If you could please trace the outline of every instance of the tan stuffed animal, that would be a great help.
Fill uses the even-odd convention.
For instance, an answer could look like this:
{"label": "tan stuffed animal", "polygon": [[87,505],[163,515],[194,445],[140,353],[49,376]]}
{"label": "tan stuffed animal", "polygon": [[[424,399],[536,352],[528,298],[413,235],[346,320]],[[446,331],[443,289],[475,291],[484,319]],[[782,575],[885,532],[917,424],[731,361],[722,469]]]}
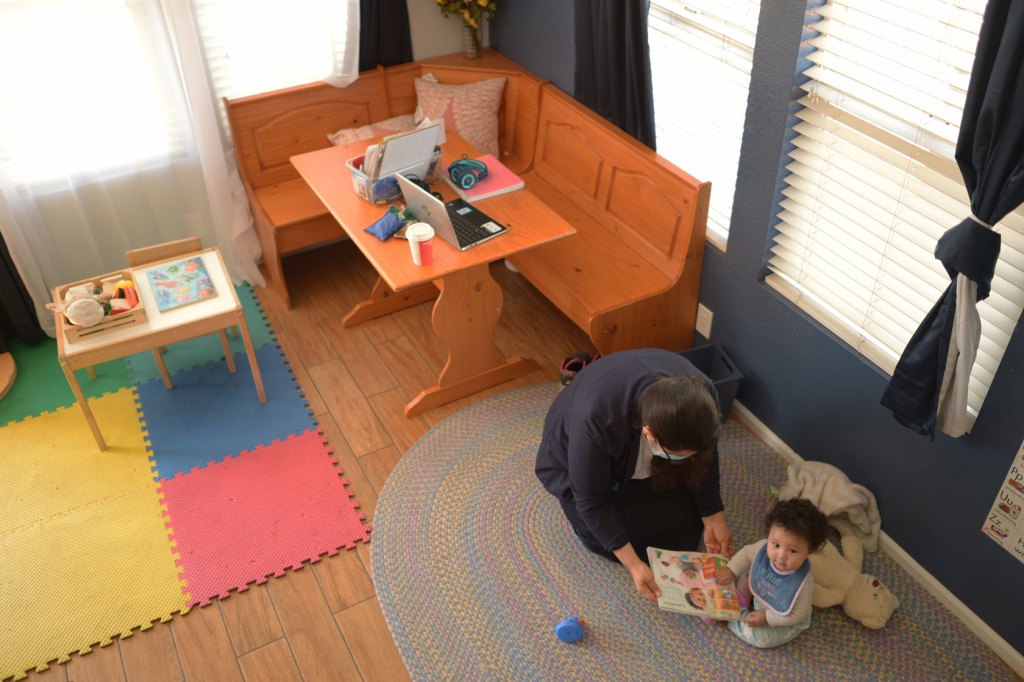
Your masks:
{"label": "tan stuffed animal", "polygon": [[843,534],[841,540],[843,554],[829,541],[821,551],[810,555],[814,587],[812,602],[815,607],[828,607],[841,604],[846,614],[868,628],[879,629],[885,626],[893,612],[899,605],[898,599],[875,577],[861,573],[863,554],[861,542],[855,535]]}

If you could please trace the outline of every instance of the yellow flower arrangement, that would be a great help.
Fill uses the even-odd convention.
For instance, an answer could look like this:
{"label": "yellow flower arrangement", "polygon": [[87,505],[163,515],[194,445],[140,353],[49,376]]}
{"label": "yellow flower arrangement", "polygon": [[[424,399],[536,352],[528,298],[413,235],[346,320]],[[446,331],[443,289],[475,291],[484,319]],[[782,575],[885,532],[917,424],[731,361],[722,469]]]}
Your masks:
{"label": "yellow flower arrangement", "polygon": [[497,8],[497,4],[492,0],[436,0],[439,7],[444,16],[455,15],[461,17],[465,24],[473,28],[478,28],[478,22],[481,17],[491,20]]}

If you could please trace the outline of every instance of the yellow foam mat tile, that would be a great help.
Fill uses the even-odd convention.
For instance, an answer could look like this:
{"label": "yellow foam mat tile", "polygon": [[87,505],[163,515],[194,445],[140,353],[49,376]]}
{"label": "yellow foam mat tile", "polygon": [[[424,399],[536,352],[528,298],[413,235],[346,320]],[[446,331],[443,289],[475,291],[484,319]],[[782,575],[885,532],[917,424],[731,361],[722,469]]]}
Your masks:
{"label": "yellow foam mat tile", "polygon": [[143,429],[137,416],[135,389],[124,389],[89,401],[110,449],[100,452],[77,404],[0,428],[0,614],[0,679],[75,652],[86,652],[93,646],[184,609],[187,601],[153,473]]}

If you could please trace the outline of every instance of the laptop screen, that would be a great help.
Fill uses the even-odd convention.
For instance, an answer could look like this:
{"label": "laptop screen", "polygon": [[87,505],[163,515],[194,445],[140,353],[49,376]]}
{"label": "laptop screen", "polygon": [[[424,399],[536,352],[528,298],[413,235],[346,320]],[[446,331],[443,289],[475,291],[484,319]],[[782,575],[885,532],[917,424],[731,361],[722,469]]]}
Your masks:
{"label": "laptop screen", "polygon": [[[446,204],[431,193],[400,174],[395,174],[406,203],[418,220],[430,224],[437,235],[459,250],[464,250],[504,233],[507,229],[471,205],[461,200]],[[453,225],[453,219],[461,224]]]}

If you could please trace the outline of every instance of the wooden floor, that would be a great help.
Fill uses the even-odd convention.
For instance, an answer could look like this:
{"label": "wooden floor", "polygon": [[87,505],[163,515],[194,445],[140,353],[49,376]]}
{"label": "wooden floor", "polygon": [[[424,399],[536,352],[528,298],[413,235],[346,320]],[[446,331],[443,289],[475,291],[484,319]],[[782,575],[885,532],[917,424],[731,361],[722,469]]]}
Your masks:
{"label": "wooden floor", "polygon": [[[348,330],[341,327],[342,314],[368,294],[376,273],[349,241],[289,257],[284,264],[295,308],[287,312],[270,293],[256,289],[268,317],[354,493],[372,525],[377,498],[391,469],[412,444],[434,425],[462,407],[493,394],[534,383],[558,380],[558,365],[565,354],[583,349],[594,352],[587,338],[522,279],[499,263],[492,265],[492,274],[504,289],[504,307],[496,333],[497,346],[508,356],[530,357],[541,363],[541,371],[407,420],[401,408],[424,387],[433,384],[445,362],[444,349],[432,332],[429,302]],[[181,680],[196,681],[399,680],[409,679],[383,618],[370,577],[369,544],[353,549],[186,614],[63,664],[29,676],[29,680],[158,682]]]}

